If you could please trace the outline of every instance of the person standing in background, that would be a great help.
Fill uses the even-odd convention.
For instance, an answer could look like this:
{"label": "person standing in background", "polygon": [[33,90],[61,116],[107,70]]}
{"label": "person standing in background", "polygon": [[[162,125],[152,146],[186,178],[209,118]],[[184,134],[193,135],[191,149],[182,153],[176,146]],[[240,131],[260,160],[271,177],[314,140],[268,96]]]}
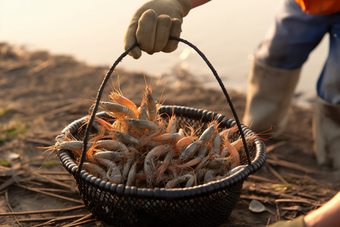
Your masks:
{"label": "person standing in background", "polygon": [[[318,164],[336,170],[340,170],[340,22],[340,0],[282,0],[276,13],[274,23],[255,52],[248,80],[248,87],[244,118],[242,123],[251,127],[254,132],[261,132],[274,126],[274,133],[282,133],[288,121],[288,113],[301,70],[309,55],[320,42],[325,34],[329,33],[330,40],[329,53],[328,57],[317,83],[317,96],[315,104],[315,112],[313,130],[316,157]],[[128,48],[137,42],[139,46],[134,48],[129,54],[136,59],[141,57],[143,51],[150,54],[162,51],[168,53],[177,49],[178,41],[170,40],[169,36],[180,37],[183,18],[194,8],[210,1],[211,0],[152,0],[143,4],[134,14],[127,29],[124,40],[124,49]],[[336,219],[340,214],[339,194],[328,205],[290,222],[280,222],[272,225],[275,227],[285,227],[303,226],[307,227],[322,226],[340,226],[340,219]],[[219,21],[211,23],[222,23]]]}

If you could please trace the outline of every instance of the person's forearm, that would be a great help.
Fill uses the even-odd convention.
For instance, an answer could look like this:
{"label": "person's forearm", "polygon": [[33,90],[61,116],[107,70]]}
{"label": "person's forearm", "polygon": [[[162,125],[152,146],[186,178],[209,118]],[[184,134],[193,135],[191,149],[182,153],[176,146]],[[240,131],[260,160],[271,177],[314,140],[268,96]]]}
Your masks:
{"label": "person's forearm", "polygon": [[311,212],[304,217],[305,227],[336,227],[340,226],[340,192],[339,192],[328,202],[320,208]]}
{"label": "person's forearm", "polygon": [[191,4],[192,4],[192,8],[194,8],[203,4],[210,1],[211,0],[190,0]]}

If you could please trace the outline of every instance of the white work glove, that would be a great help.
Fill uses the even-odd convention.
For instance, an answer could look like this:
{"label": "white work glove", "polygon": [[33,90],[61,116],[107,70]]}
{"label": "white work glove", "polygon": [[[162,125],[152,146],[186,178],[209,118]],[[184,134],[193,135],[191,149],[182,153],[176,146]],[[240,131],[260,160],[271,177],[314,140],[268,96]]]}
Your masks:
{"label": "white work glove", "polygon": [[166,52],[172,52],[178,47],[178,41],[173,40],[169,40],[169,36],[179,37],[181,32],[181,26],[183,17],[187,15],[191,8],[191,2],[188,0],[152,0],[142,5],[134,14],[127,29],[124,40],[124,48],[125,50],[137,42],[140,46],[134,48],[129,54],[136,59],[140,58],[142,50],[150,54],[161,51]]}

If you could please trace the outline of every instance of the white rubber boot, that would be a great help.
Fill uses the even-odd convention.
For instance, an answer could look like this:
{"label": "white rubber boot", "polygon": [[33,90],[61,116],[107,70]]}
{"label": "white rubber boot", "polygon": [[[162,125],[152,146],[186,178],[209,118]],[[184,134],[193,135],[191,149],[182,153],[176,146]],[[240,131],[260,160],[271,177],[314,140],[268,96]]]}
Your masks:
{"label": "white rubber boot", "polygon": [[340,170],[340,105],[331,104],[327,102],[319,97],[317,97],[315,105],[315,113],[313,125],[314,149],[317,161],[319,165],[326,166],[332,169],[336,170]]}
{"label": "white rubber boot", "polygon": [[274,133],[273,136],[274,136],[283,131],[288,120],[288,112],[294,93],[295,88],[299,79],[301,68],[295,69],[280,69],[267,66],[259,62],[254,59],[252,65],[248,80],[247,97],[245,111],[242,123],[250,127],[251,130],[257,133],[267,130],[274,126],[270,132]]}

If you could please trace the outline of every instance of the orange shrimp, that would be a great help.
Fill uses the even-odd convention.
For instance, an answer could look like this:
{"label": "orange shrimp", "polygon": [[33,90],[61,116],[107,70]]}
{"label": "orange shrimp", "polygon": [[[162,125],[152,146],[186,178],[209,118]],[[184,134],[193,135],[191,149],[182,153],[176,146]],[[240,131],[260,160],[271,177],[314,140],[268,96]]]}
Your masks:
{"label": "orange shrimp", "polygon": [[117,81],[118,85],[117,88],[115,87],[113,83],[112,84],[112,89],[113,91],[109,94],[109,98],[114,102],[121,105],[126,107],[130,109],[136,114],[137,112],[137,106],[132,101],[125,97],[124,97],[122,92],[120,89],[120,85],[119,76],[117,76]]}
{"label": "orange shrimp", "polygon": [[176,148],[176,153],[177,153],[181,154],[187,146],[188,146],[192,143],[197,139],[194,135],[195,132],[194,131],[192,127],[188,127],[191,132],[191,135],[189,136],[184,137],[177,142],[175,146]]}
{"label": "orange shrimp", "polygon": [[220,134],[219,134],[222,140],[222,144],[223,142],[223,141],[227,140],[227,141],[231,142],[237,139],[238,134],[237,134],[239,130],[237,125],[235,124],[233,127],[226,129],[220,132]]}
{"label": "orange shrimp", "polygon": [[230,143],[226,140],[225,142],[225,146],[228,147],[231,156],[233,161],[231,168],[235,167],[236,166],[240,165],[240,157],[239,153],[235,147]]}
{"label": "orange shrimp", "polygon": [[167,133],[175,133],[177,130],[177,119],[175,115],[172,115],[170,119],[169,118],[169,122],[166,130]]}
{"label": "orange shrimp", "polygon": [[153,138],[152,140],[157,142],[168,143],[176,142],[183,138],[184,136],[183,134],[177,133],[166,133],[161,135],[160,135]]}
{"label": "orange shrimp", "polygon": [[108,113],[109,114],[115,117],[120,116],[128,116],[131,118],[136,118],[136,116],[135,112],[131,109],[127,107],[116,103],[108,102],[101,101],[100,103],[100,107],[101,107],[107,111]]}
{"label": "orange shrimp", "polygon": [[137,115],[137,106],[132,101],[125,97],[123,95],[116,92],[111,92],[109,96],[113,102],[114,102],[121,105],[126,107],[130,109]]}
{"label": "orange shrimp", "polygon": [[[98,117],[96,115],[92,126],[94,126],[98,132],[98,136],[95,138],[100,138],[93,141],[95,142],[99,140],[105,135],[105,130],[107,130],[111,132],[111,134],[114,129],[113,126],[108,122]],[[87,124],[89,120],[90,120],[89,118],[88,121],[86,121]]]}
{"label": "orange shrimp", "polygon": [[89,148],[86,153],[86,159],[89,161],[93,162],[97,162],[97,160],[93,157],[93,153],[94,153],[96,147],[97,147],[96,143],[93,143]]}
{"label": "orange shrimp", "polygon": [[156,184],[159,184],[161,180],[161,177],[171,163],[175,150],[173,149],[168,152],[168,153],[160,166],[159,168],[158,166],[156,180]]}
{"label": "orange shrimp", "polygon": [[[93,138],[88,141],[94,142],[101,139],[105,134],[106,130],[110,130],[111,125],[104,120],[96,116],[95,116],[94,120],[91,126],[95,128],[97,131],[97,135]],[[90,120],[90,116],[88,116],[86,121],[80,126],[78,130],[80,131],[82,128],[83,127],[88,124]]]}

